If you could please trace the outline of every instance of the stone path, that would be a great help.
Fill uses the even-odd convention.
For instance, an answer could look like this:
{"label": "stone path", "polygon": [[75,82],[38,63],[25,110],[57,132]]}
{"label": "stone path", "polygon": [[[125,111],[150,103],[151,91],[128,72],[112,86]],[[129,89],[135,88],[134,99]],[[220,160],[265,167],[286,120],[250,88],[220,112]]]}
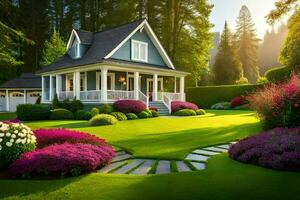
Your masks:
{"label": "stone path", "polygon": [[193,171],[203,170],[206,168],[206,164],[212,156],[222,153],[227,152],[231,145],[237,142],[229,142],[231,143],[217,145],[201,148],[196,149],[189,153],[183,161],[161,160],[147,159],[135,158],[130,154],[120,149],[116,149],[117,153],[111,164],[103,168],[98,171],[100,173],[127,174],[141,175],[154,174],[160,174],[177,173]]}

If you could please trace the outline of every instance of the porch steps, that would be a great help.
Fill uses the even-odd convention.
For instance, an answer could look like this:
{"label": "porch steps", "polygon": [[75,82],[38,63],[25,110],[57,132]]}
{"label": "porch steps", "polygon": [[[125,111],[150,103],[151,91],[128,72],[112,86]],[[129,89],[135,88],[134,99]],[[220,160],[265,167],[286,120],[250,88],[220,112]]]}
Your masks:
{"label": "porch steps", "polygon": [[159,101],[150,101],[149,104],[150,107],[154,107],[158,109],[158,111],[159,115],[163,116],[164,115],[169,115],[169,111],[168,109],[163,102]]}

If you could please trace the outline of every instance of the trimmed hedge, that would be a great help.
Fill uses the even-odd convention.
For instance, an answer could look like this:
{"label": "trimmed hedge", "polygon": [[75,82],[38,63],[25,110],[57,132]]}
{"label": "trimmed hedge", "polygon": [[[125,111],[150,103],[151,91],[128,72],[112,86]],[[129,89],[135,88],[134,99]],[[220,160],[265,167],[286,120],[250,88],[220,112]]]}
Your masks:
{"label": "trimmed hedge", "polygon": [[292,69],[288,67],[282,66],[284,67],[279,67],[273,68],[267,71],[266,70],[265,77],[271,82],[275,82],[287,80],[289,78],[292,71]]}
{"label": "trimmed hedge", "polygon": [[108,104],[103,104],[101,105],[100,105],[98,109],[99,109],[99,113],[108,114],[112,113],[113,111],[114,110],[112,105]]}
{"label": "trimmed hedge", "polygon": [[256,84],[248,84],[246,85],[231,85],[211,86],[207,86],[188,88],[186,90],[186,97],[187,101],[197,104],[199,107],[204,108],[209,108],[213,105],[220,102],[231,101],[231,99],[237,96],[246,95],[254,91],[258,88],[263,86],[264,85]]}
{"label": "trimmed hedge", "polygon": [[68,110],[64,109],[53,109],[55,110],[51,110],[50,119],[53,120],[57,120],[70,119],[74,119],[74,116],[72,112]]}
{"label": "trimmed hedge", "polygon": [[92,117],[91,113],[89,112],[84,111],[86,110],[78,110],[75,114],[75,116],[74,114],[76,120],[90,120]]}
{"label": "trimmed hedge", "polygon": [[115,111],[121,112],[126,114],[127,113],[139,113],[147,109],[146,105],[141,101],[137,100],[119,100],[115,102],[114,102],[113,106]]}
{"label": "trimmed hedge", "polygon": [[138,114],[139,119],[144,119],[153,117],[152,116],[152,112],[150,115],[150,113],[146,111],[143,111]]}
{"label": "trimmed hedge", "polygon": [[34,104],[21,104],[17,106],[17,113],[18,119],[23,120],[21,121],[39,120],[44,120],[49,119],[50,113],[50,108],[48,105]]}
{"label": "trimmed hedge", "polygon": [[91,119],[90,118],[89,124],[92,126],[96,126],[111,125],[115,124],[119,121],[113,116],[108,114],[99,114],[95,116]]}
{"label": "trimmed hedge", "polygon": [[138,119],[138,116],[136,114],[132,113],[127,113],[126,116],[128,120],[134,120]]}
{"label": "trimmed hedge", "polygon": [[196,114],[199,115],[205,115],[206,113],[206,111],[202,109],[198,109],[197,111],[196,109]]}
{"label": "trimmed hedge", "polygon": [[191,109],[184,109],[176,111],[173,115],[178,116],[196,116],[197,115],[196,111],[195,111]]}
{"label": "trimmed hedge", "polygon": [[120,112],[113,112],[109,114],[113,116],[117,119],[119,120],[117,121],[126,121],[127,119],[126,115],[124,113]]}

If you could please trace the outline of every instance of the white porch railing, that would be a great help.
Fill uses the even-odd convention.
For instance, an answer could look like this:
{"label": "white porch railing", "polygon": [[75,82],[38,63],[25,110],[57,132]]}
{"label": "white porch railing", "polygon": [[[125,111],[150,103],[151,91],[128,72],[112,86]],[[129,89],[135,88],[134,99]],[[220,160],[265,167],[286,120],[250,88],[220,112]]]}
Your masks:
{"label": "white porch railing", "polygon": [[99,101],[101,98],[101,90],[90,90],[86,91],[81,91],[80,94],[80,100],[83,101]]}
{"label": "white porch railing", "polygon": [[59,100],[72,99],[74,98],[74,92],[72,91],[62,91],[58,93],[58,98]]}
{"label": "white porch railing", "polygon": [[163,94],[163,102],[168,109],[170,115],[171,112],[171,106],[172,100],[168,97],[169,96],[165,94],[164,96]]}
{"label": "white porch railing", "polygon": [[148,96],[146,96],[143,92],[139,91],[139,100],[144,102],[148,109],[149,105],[149,100]]}
{"label": "white porch railing", "polygon": [[110,100],[115,100],[130,99],[134,99],[134,91],[130,91],[116,90],[108,90],[107,93],[107,99]]}

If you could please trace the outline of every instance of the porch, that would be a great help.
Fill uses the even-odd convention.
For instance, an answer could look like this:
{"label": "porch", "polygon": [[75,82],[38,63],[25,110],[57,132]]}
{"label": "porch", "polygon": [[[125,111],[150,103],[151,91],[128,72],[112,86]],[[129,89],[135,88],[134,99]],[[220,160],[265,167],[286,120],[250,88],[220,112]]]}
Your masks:
{"label": "porch", "polygon": [[112,66],[110,67],[102,67],[102,66],[95,70],[66,72],[64,73],[44,75],[42,77],[42,103],[50,103],[56,93],[59,100],[62,101],[66,99],[79,99],[85,104],[91,104],[112,103],[118,100],[128,99],[141,100],[149,107],[149,101],[161,101],[171,112],[171,102],[175,100],[185,101],[184,84],[184,76],[168,72],[150,71],[140,70],[140,71],[129,69],[120,69]]}

